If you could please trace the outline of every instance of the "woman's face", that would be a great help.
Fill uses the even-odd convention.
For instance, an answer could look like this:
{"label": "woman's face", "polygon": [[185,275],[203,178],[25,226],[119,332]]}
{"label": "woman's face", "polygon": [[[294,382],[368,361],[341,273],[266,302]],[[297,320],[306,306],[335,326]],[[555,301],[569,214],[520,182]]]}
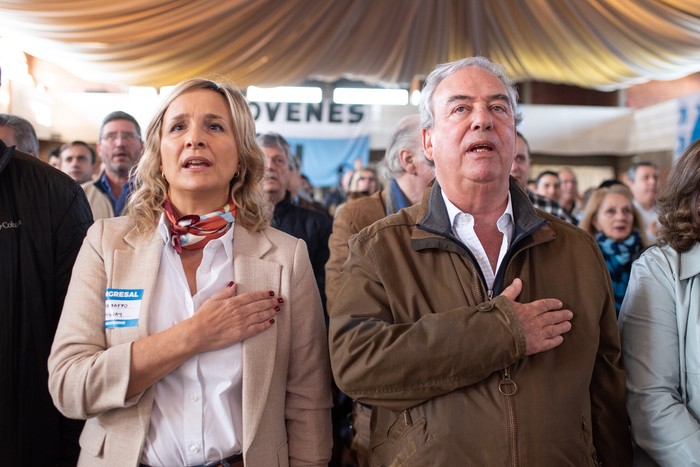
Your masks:
{"label": "woman's face", "polygon": [[170,104],[163,117],[162,131],[160,147],[162,162],[162,170],[169,185],[169,195],[172,203],[182,214],[203,214],[221,208],[229,198],[230,182],[239,168],[238,151],[234,133],[234,123],[226,99],[214,90],[198,89],[181,94]]}
{"label": "woman's face", "polygon": [[604,198],[592,222],[593,226],[607,237],[615,241],[622,241],[631,235],[634,223],[633,210],[630,200],[624,195],[617,193],[608,193]]}

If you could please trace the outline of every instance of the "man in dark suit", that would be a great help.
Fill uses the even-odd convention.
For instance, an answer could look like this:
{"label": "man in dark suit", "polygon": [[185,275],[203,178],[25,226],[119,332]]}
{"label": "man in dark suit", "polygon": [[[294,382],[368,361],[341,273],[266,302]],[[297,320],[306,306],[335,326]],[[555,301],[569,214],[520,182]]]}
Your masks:
{"label": "man in dark suit", "polygon": [[329,257],[328,241],[332,226],[332,218],[326,214],[301,207],[292,203],[290,193],[288,189],[289,175],[293,162],[289,144],[281,135],[274,133],[258,134],[258,141],[266,156],[265,175],[263,179],[262,186],[266,198],[274,208],[271,225],[276,228],[288,234],[305,241],[307,245],[310,259],[325,311],[326,308],[325,289],[325,264]]}

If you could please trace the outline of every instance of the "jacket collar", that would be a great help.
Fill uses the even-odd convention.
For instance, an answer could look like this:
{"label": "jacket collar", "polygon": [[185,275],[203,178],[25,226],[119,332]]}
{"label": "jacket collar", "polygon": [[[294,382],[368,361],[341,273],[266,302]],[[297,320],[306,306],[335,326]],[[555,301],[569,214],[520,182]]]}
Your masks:
{"label": "jacket collar", "polygon": [[681,280],[685,280],[697,275],[700,274],[700,243],[696,242],[691,249],[684,253],[680,254],[679,277]]}
{"label": "jacket collar", "polygon": [[11,158],[13,152],[12,148],[6,146],[4,142],[0,139],[0,172],[2,172],[8,164]]}
{"label": "jacket collar", "polygon": [[103,184],[103,177],[105,177],[105,169],[102,169],[94,180],[88,182],[86,183],[90,183],[101,192],[107,194],[105,188]]}
{"label": "jacket collar", "polygon": [[[417,228],[430,232],[458,241],[453,233],[446,207],[443,200],[439,183],[435,179],[425,191],[419,214]],[[510,182],[510,191],[513,210],[515,229],[511,246],[516,244],[525,237],[534,233],[546,225],[547,220],[536,212],[527,195],[511,177]]]}
{"label": "jacket collar", "polygon": [[[417,219],[420,219],[413,230],[411,244],[416,251],[435,248],[453,252],[471,258],[473,263],[477,263],[469,249],[458,239],[454,236],[447,211],[438,182],[434,180],[426,189]],[[554,231],[548,224],[547,218],[543,217],[535,210],[526,194],[519,186],[511,176],[509,186],[514,219],[514,234],[505,257],[499,269],[496,273],[493,292],[501,294],[506,268],[519,249],[553,240],[556,236]],[[484,281],[482,272],[477,268],[483,283]]]}
{"label": "jacket collar", "polygon": [[275,206],[275,214],[282,213],[286,213],[293,205],[291,201],[291,193],[287,190],[283,199],[278,202]]}
{"label": "jacket collar", "polygon": [[384,204],[385,212],[387,216],[397,212],[401,209],[411,206],[411,204],[401,189],[396,179],[392,179],[386,189],[381,191],[384,195]]}

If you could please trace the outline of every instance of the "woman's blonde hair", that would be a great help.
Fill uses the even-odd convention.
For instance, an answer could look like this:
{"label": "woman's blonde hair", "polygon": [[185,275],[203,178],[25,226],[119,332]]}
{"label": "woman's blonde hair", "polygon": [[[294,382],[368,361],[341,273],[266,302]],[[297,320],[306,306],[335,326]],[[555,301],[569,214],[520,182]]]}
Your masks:
{"label": "woman's blonde hair", "polygon": [[256,141],[255,124],[246,99],[235,85],[225,82],[218,82],[203,78],[194,78],[179,83],[168,97],[159,106],[146,131],[143,154],[131,173],[136,187],[128,202],[126,214],[135,221],[138,231],[143,235],[155,230],[163,210],[163,205],[168,189],[168,183],[162,173],[162,158],[160,150],[163,117],[172,102],[183,94],[195,90],[204,89],[219,93],[228,102],[233,122],[233,130],[238,150],[239,171],[231,181],[231,196],[237,209],[236,222],[247,229],[255,231],[263,230],[268,224],[268,220],[263,211],[264,204],[260,182],[264,174],[264,155]]}
{"label": "woman's blonde hair", "polygon": [[593,237],[599,231],[592,225],[595,219],[598,211],[605,198],[609,194],[620,194],[624,196],[629,200],[633,215],[633,228],[638,230],[641,236],[643,246],[646,246],[647,242],[644,233],[644,226],[641,215],[634,205],[632,192],[625,185],[619,184],[615,184],[608,187],[600,188],[596,189],[591,195],[589,201],[587,202],[583,217],[578,226]]}

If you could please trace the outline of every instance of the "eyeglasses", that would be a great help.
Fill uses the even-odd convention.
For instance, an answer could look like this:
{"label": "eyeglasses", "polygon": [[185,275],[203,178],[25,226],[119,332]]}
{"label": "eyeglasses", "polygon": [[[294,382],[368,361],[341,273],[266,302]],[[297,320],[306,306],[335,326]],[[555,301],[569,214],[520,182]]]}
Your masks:
{"label": "eyeglasses", "polygon": [[138,137],[135,133],[129,132],[110,132],[105,134],[100,138],[103,140],[111,143],[115,142],[119,138],[125,142],[129,142],[138,139]]}

